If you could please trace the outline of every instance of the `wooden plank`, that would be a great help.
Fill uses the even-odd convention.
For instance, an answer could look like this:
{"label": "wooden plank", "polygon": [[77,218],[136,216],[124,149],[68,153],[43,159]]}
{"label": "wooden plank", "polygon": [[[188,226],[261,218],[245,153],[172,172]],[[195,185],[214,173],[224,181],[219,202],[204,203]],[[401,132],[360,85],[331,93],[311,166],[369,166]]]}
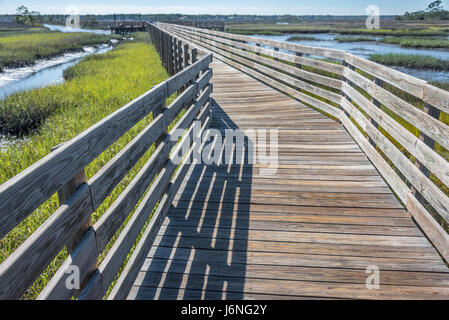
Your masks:
{"label": "wooden plank", "polygon": [[241,292],[225,292],[210,290],[179,289],[166,288],[161,292],[159,292],[158,288],[152,287],[141,287],[133,286],[127,299],[132,300],[151,300],[155,299],[168,300],[180,300],[207,299],[216,300],[220,299],[227,300],[280,300],[284,299],[299,300],[330,300],[330,298],[314,297],[302,297],[283,295],[257,294],[246,293],[242,294]]}
{"label": "wooden plank", "polygon": [[[208,276],[227,277],[242,277],[255,279],[309,281],[316,281],[340,283],[352,283],[365,284],[367,275],[364,269],[350,269],[323,267],[324,268],[296,266],[278,266],[275,268],[269,265],[259,265],[233,263],[229,266],[215,267],[210,270]],[[382,285],[408,286],[425,287],[448,287],[449,282],[449,278],[448,274],[441,273],[423,272],[421,273],[383,270],[382,273]],[[187,269],[191,275],[204,275],[204,269],[193,261],[168,260],[154,259],[149,266],[148,263],[141,271],[137,278],[138,282],[147,284],[145,277],[154,279],[160,277],[159,273],[163,273],[168,266],[170,267],[170,273],[175,277],[184,274]],[[144,272],[155,273],[152,277]]]}
{"label": "wooden plank", "polygon": [[[245,225],[241,224],[240,226],[236,225],[234,229],[232,222],[237,222],[237,220],[231,220],[220,218],[223,225],[219,229],[224,233],[232,232],[228,229],[246,230],[244,231],[255,230],[283,231],[313,232],[343,234],[359,234],[409,236],[422,237],[422,233],[417,229],[415,225],[403,226],[390,226],[363,224],[365,225],[352,224],[324,223],[318,219],[306,222],[290,221],[271,221],[249,220]],[[189,222],[181,218],[176,219],[174,218],[169,221],[165,221],[164,225],[181,229],[184,227],[196,227],[195,223]],[[204,217],[200,225],[202,232],[209,233],[213,233],[216,227],[217,219],[210,219]]]}
{"label": "wooden plank", "polygon": [[[247,252],[223,250],[187,248],[171,248],[163,247],[155,248],[153,247],[148,254],[148,258],[142,268],[146,268],[154,258],[161,259],[171,259],[170,256],[173,255],[175,259],[185,261],[194,260],[199,264],[207,261],[212,265],[225,261],[230,254],[232,258],[230,262],[234,263],[251,265],[252,264],[278,266],[297,266],[338,268],[351,269],[360,269],[364,270],[371,265],[377,265],[380,270],[389,271],[404,271],[437,272],[445,273],[448,277],[447,268],[441,261],[431,260],[432,264],[427,260],[385,258],[373,257],[360,257],[325,255],[297,254],[291,254],[263,252]],[[375,240],[372,236],[371,241]]]}
{"label": "wooden plank", "polygon": [[95,262],[98,254],[97,245],[95,237],[95,232],[93,228],[90,228],[85,234],[78,245],[61,266],[45,287],[40,293],[36,300],[67,300],[72,298],[78,290],[70,288],[66,285],[69,277],[73,275],[72,268],[75,267],[79,270],[80,279],[84,279],[88,276],[92,269],[93,262]]}
{"label": "wooden plank", "polygon": [[[164,285],[160,291],[164,291],[165,287],[175,289],[179,288],[186,289],[193,289],[202,291],[206,283],[208,288],[220,293],[223,291],[228,292],[239,292],[243,297],[243,293],[260,294],[266,293],[271,294],[281,294],[287,292],[293,296],[298,296],[319,297],[323,296],[331,298],[336,297],[350,299],[371,299],[375,298],[380,299],[437,299],[446,300],[449,296],[449,289],[438,287],[420,287],[388,285],[382,285],[380,290],[369,290],[365,283],[353,284],[349,284],[339,283],[339,285],[322,282],[281,280],[245,278],[247,279],[237,279],[230,277],[225,277],[202,275],[189,275],[189,277],[180,277],[173,274],[163,274],[158,277],[150,278],[142,283],[142,287],[157,287],[159,282],[150,280],[162,280]],[[224,282],[228,285],[224,288]],[[201,294],[197,298],[201,298]]]}
{"label": "wooden plank", "polygon": [[395,258],[399,257],[404,258],[430,261],[431,260],[441,261],[440,257],[432,247],[400,247],[388,245],[378,245],[374,244],[368,245],[331,243],[309,242],[302,242],[282,241],[235,239],[231,242],[229,238],[221,236],[221,238],[217,232],[217,236],[213,235],[210,237],[191,237],[180,234],[174,236],[166,234],[160,235],[155,239],[154,246],[171,248],[175,245],[179,248],[185,248],[210,249],[212,245],[217,250],[227,250],[232,245],[232,251],[252,252],[254,251],[267,252],[298,253],[343,256],[351,256],[366,257],[364,256],[387,258]]}

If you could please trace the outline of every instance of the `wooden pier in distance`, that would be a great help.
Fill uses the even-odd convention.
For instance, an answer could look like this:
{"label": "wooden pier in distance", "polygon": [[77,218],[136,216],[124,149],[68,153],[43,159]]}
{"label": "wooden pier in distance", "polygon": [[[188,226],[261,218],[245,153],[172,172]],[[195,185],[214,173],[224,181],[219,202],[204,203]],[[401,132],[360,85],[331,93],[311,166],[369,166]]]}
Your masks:
{"label": "wooden pier in distance", "polygon": [[111,24],[110,28],[112,34],[118,34],[125,35],[134,33],[139,32],[146,32],[148,29],[149,22],[133,22],[129,21],[131,22],[118,22]]}

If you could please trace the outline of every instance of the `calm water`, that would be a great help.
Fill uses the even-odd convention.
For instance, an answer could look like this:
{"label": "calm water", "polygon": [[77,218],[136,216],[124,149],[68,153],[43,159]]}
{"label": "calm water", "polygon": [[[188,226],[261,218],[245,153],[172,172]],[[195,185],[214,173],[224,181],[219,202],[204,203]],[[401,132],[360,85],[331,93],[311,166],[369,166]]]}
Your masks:
{"label": "calm water", "polygon": [[86,57],[92,54],[102,54],[112,49],[113,47],[109,45],[103,45],[98,48],[86,47],[83,52],[70,53],[54,59],[40,61],[34,65],[20,68],[10,69],[6,69],[4,72],[0,73],[0,99],[2,99],[9,95],[20,91],[33,89],[64,82],[63,74],[66,69],[78,63]]}
{"label": "calm water", "polygon": [[[296,43],[306,45],[343,50],[364,58],[368,58],[372,54],[378,53],[383,54],[391,53],[398,54],[414,54],[430,56],[440,59],[449,60],[449,51],[434,49],[425,49],[405,48],[395,45],[365,42],[355,42],[345,43],[335,42],[334,38],[339,35],[335,34],[291,34],[287,35],[278,36],[258,35],[253,35],[256,37],[285,42],[292,35],[315,37],[321,41],[312,40],[298,41],[288,41],[291,43]],[[403,72],[428,81],[432,81],[436,80],[440,81],[449,82],[449,72],[444,71],[418,70],[400,67],[396,68],[397,69]],[[374,41],[380,39],[380,37],[373,37]]]}

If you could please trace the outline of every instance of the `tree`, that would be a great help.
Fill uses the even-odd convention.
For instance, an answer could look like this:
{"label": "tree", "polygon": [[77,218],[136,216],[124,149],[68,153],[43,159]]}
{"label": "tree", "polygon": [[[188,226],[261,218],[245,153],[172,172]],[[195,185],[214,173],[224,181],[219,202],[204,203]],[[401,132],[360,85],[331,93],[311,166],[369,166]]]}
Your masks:
{"label": "tree", "polygon": [[437,0],[431,3],[430,3],[426,10],[428,12],[438,12],[443,10],[442,2],[441,0]]}
{"label": "tree", "polygon": [[39,22],[40,18],[40,13],[36,11],[32,11],[30,12],[28,8],[22,5],[16,9],[16,15],[15,19],[17,23],[22,24],[33,26],[37,24]]}

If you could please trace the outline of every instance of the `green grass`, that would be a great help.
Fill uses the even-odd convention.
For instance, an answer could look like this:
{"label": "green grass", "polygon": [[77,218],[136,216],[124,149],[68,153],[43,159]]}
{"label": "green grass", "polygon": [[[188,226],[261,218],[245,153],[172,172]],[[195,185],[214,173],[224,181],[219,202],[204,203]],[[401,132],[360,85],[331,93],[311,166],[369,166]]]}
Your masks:
{"label": "green grass", "polygon": [[367,36],[337,36],[333,41],[340,42],[372,42],[399,45],[403,47],[420,48],[449,48],[449,40],[445,38],[437,37],[396,37],[390,36],[377,40]]}
{"label": "green grass", "polygon": [[283,34],[282,32],[274,31],[255,30],[229,30],[230,33],[242,35],[267,35],[278,36],[282,36]]}
{"label": "green grass", "polygon": [[5,67],[14,67],[32,64],[37,60],[57,56],[66,52],[75,51],[80,51],[85,46],[97,45],[104,43],[109,43],[111,36],[107,35],[100,35],[88,33],[65,33],[44,31],[39,28],[39,30],[32,30],[25,33],[8,33],[4,34],[0,33],[0,71]]}
{"label": "green grass", "polygon": [[430,56],[402,54],[374,54],[369,57],[370,60],[388,66],[397,66],[410,68],[417,69],[427,69],[445,71],[449,71],[449,61],[440,59]]}
{"label": "green grass", "polygon": [[[26,109],[29,103],[48,109],[56,106],[51,116],[46,119],[38,129],[28,136],[27,140],[8,147],[0,152],[0,183],[5,182],[49,153],[52,147],[69,140],[168,77],[166,70],[162,67],[160,59],[153,46],[146,42],[134,42],[122,44],[106,54],[90,56],[70,70],[70,79],[66,83],[19,94],[13,98],[18,108]],[[0,264],[50,216],[59,205],[55,194],[0,241]],[[153,120],[149,114],[85,168],[87,178],[90,178],[146,126]],[[95,222],[114,201],[148,159],[153,151],[153,146],[121,182],[92,216]],[[35,298],[68,255],[63,250],[37,280],[23,298],[30,299]],[[135,35],[135,39],[142,38]]]}
{"label": "green grass", "polygon": [[449,48],[449,40],[445,38],[423,38],[401,37],[403,38],[397,37],[386,37],[380,40],[381,43],[395,44],[399,45],[403,47],[424,48]]}
{"label": "green grass", "polygon": [[338,36],[334,38],[334,41],[339,42],[376,42],[376,39],[371,38],[373,37],[363,36],[355,36],[357,37],[351,36]]}
{"label": "green grass", "polygon": [[315,37],[309,36],[301,36],[297,35],[299,36],[292,36],[287,39],[287,41],[319,41],[321,40]]}

